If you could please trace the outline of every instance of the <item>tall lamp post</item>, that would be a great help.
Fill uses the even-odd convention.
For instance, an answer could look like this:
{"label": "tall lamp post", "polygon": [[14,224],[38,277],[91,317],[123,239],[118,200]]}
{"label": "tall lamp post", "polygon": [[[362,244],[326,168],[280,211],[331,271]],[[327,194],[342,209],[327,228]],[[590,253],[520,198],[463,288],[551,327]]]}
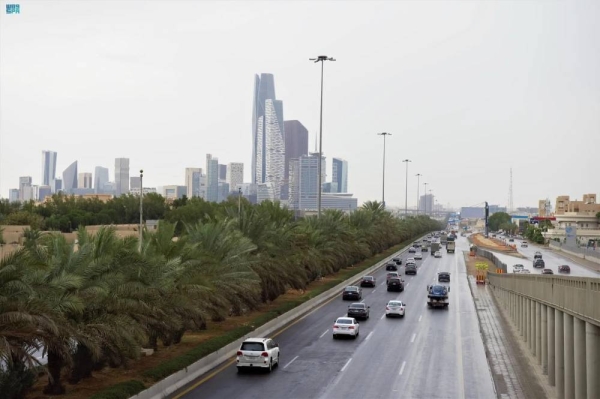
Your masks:
{"label": "tall lamp post", "polygon": [[434,215],[434,209],[433,198],[432,191],[430,188],[429,192],[430,196],[430,212],[433,217]]}
{"label": "tall lamp post", "polygon": [[428,183],[424,183],[425,189],[425,207],[424,212],[426,216],[428,214],[427,207],[427,187]]}
{"label": "tall lamp post", "polygon": [[240,220],[241,218],[241,203],[242,191],[241,187],[238,187],[238,213]]}
{"label": "tall lamp post", "polygon": [[406,165],[406,176],[405,195],[405,219],[407,216],[407,201],[408,195],[407,197],[408,178],[408,163],[413,161],[406,159],[401,162],[404,162]]}
{"label": "tall lamp post", "polygon": [[140,211],[139,232],[139,250],[140,254],[142,252],[143,230],[143,170],[140,170]]}
{"label": "tall lamp post", "polygon": [[309,60],[315,63],[321,62],[321,76],[320,99],[320,119],[319,142],[319,149],[318,172],[318,216],[320,219],[321,213],[322,182],[322,136],[323,114],[323,87],[324,65],[324,61],[336,61],[334,58],[323,55],[321,55],[315,58],[310,58]]}
{"label": "tall lamp post", "polygon": [[419,173],[420,174],[416,174],[417,180],[418,178],[417,187],[417,208],[416,206],[417,212],[417,216],[419,212],[419,194],[420,178],[421,174]]}
{"label": "tall lamp post", "polygon": [[383,151],[383,175],[382,180],[383,178],[382,189],[382,202],[384,209],[385,207],[385,170],[386,162],[385,164],[386,152],[386,136],[390,135],[391,136],[393,134],[385,132],[381,132],[383,133],[377,133],[378,135],[383,136],[384,140]]}

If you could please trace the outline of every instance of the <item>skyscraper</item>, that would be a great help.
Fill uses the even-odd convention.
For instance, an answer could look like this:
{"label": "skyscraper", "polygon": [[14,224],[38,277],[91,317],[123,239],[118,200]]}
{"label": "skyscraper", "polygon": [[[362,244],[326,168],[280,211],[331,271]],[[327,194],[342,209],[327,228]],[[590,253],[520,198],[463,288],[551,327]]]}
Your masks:
{"label": "skyscraper", "polygon": [[27,201],[31,199],[32,176],[25,176],[19,178],[19,200],[22,201]]}
{"label": "skyscraper", "polygon": [[129,158],[115,158],[115,196],[120,197],[120,196],[129,192]]}
{"label": "skyscraper", "polygon": [[218,177],[219,181],[226,181],[227,177],[227,165],[219,164],[218,165]]}
{"label": "skyscraper", "polygon": [[347,182],[348,178],[348,164],[345,160],[338,158],[332,158],[332,183],[336,183],[331,187],[337,187],[337,190],[333,192],[344,193],[348,192]]}
{"label": "skyscraper", "polygon": [[238,185],[243,183],[243,171],[244,163],[229,163],[227,166],[227,175],[226,180],[229,185],[229,189],[232,191],[237,190]]}
{"label": "skyscraper", "polygon": [[72,193],[74,189],[78,188],[78,163],[79,162],[75,161],[65,169],[62,174],[63,177],[62,182],[62,189],[68,194]]}
{"label": "skyscraper", "polygon": [[196,197],[200,197],[201,195],[202,168],[185,168],[185,174],[186,196],[189,198]]}
{"label": "skyscraper", "polygon": [[206,159],[206,200],[210,202],[218,202],[218,191],[219,187],[218,185],[219,181],[218,176],[218,158],[213,158],[211,154],[207,154]]}
{"label": "skyscraper", "polygon": [[276,100],[273,74],[261,74],[260,77],[255,74],[255,82],[253,104],[253,129],[252,172],[252,183],[261,183],[272,182],[276,186],[280,186],[283,179],[285,158],[283,114],[283,105],[280,100]]}
{"label": "skyscraper", "polygon": [[298,120],[291,120],[289,121],[284,121],[285,154],[284,169],[284,180],[282,188],[281,197],[283,199],[288,199],[289,195],[290,179],[290,159],[297,159],[304,155],[308,155],[308,131]]}
{"label": "skyscraper", "polygon": [[108,168],[97,166],[94,172],[94,183],[93,187],[96,193],[103,193],[105,189],[105,184],[109,182],[109,172]]}
{"label": "skyscraper", "polygon": [[131,177],[130,178],[130,191],[133,189],[139,190],[140,193],[142,188],[141,185],[141,177],[139,176],[133,176]]}
{"label": "skyscraper", "polygon": [[42,151],[42,185],[50,186],[55,178],[56,176],[56,167],[57,153],[52,151]]}
{"label": "skyscraper", "polygon": [[78,183],[77,188],[87,189],[92,188],[92,173],[88,173],[82,172],[84,173],[78,173]]}

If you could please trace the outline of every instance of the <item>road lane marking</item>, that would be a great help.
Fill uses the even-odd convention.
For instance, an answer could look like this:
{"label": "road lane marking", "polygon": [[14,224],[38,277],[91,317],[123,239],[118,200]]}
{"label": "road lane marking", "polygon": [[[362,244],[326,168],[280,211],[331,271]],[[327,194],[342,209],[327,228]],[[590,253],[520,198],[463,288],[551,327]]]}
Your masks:
{"label": "road lane marking", "polygon": [[375,289],[371,292],[374,293],[376,292],[376,289]]}
{"label": "road lane marking", "polygon": [[[464,399],[465,397],[464,375],[463,364],[462,339],[461,330],[461,326],[460,317],[456,317],[457,322],[456,327],[456,343],[458,358],[458,365],[459,398]],[[458,292],[458,290],[454,290],[454,300],[456,304],[455,306],[457,315],[460,315],[460,298]],[[459,271],[458,261],[458,257],[455,257],[455,269],[457,276]]]}
{"label": "road lane marking", "polygon": [[399,375],[402,375],[406,365],[406,361],[403,361],[402,365],[399,372]]}
{"label": "road lane marking", "polygon": [[386,284],[386,282],[384,282],[380,285],[382,285]]}
{"label": "road lane marking", "polygon": [[365,342],[367,340],[372,336],[373,332],[372,330],[367,336],[365,339]]}
{"label": "road lane marking", "polygon": [[352,358],[350,358],[342,368],[340,371],[341,372],[343,372],[350,363],[352,360]]}
{"label": "road lane marking", "polygon": [[422,318],[422,315],[420,315],[418,321],[420,322]]}
{"label": "road lane marking", "polygon": [[407,284],[406,282],[406,286],[407,286],[411,283],[409,281]]}
{"label": "road lane marking", "polygon": [[411,338],[411,341],[409,342],[414,343],[416,337],[416,333],[414,333]]}
{"label": "road lane marking", "polygon": [[330,329],[327,330],[323,333],[321,334],[319,338],[321,338],[330,331],[328,330]]}
{"label": "road lane marking", "polygon": [[283,368],[285,369],[286,368],[300,356],[295,356],[292,360],[287,363]]}
{"label": "road lane marking", "polygon": [[379,319],[383,319],[386,315],[387,314],[383,314],[381,318]]}

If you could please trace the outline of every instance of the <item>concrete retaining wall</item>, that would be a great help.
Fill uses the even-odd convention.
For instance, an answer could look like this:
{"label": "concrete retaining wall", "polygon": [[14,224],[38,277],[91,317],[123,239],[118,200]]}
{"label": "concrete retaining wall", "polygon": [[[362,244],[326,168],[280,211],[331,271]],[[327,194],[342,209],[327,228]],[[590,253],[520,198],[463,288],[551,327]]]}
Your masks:
{"label": "concrete retaining wall", "polygon": [[243,337],[199,360],[187,368],[169,376],[147,389],[130,398],[133,399],[162,399],[188,384],[195,379],[233,357],[243,341],[248,337],[262,337],[267,336],[298,318],[307,315],[315,308],[332,298],[339,295],[345,287],[359,281],[363,276],[368,275],[383,266],[394,257],[407,250],[408,246],[386,258],[375,265],[341,283],[329,290],[311,299],[286,313],[272,320]]}

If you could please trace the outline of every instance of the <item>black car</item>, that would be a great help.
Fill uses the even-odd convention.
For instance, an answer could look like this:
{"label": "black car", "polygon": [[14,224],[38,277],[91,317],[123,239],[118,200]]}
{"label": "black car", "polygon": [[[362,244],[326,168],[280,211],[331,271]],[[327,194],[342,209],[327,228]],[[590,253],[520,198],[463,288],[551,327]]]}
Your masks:
{"label": "black car", "polygon": [[417,275],[417,268],[415,264],[407,264],[405,267],[405,273],[406,275],[410,274]]}
{"label": "black car", "polygon": [[542,259],[542,253],[538,251],[536,253],[535,251],[534,258],[535,259]]}
{"label": "black car", "polygon": [[402,265],[402,258],[396,257],[391,260],[396,263],[398,265]]}
{"label": "black car", "polygon": [[396,291],[400,292],[404,291],[404,283],[401,279],[397,278],[392,278],[388,281],[387,290],[388,292],[392,291]]}
{"label": "black car", "polygon": [[356,319],[368,319],[370,314],[370,307],[363,303],[353,303],[348,307],[347,316],[348,317],[353,317]]}
{"label": "black car", "polygon": [[343,294],[343,300],[350,300],[355,299],[359,300],[362,299],[362,291],[360,287],[356,286],[348,286],[344,289]]}
{"label": "black car", "polygon": [[397,263],[388,263],[386,266],[386,270],[389,271],[396,271],[398,270]]}
{"label": "black car", "polygon": [[537,259],[535,259],[533,265],[534,268],[543,268],[545,267],[545,263],[543,259],[539,258]]}
{"label": "black car", "polygon": [[360,286],[363,287],[376,287],[376,278],[372,276],[364,276],[361,282]]}
{"label": "black car", "polygon": [[438,275],[438,282],[450,282],[450,273],[446,272],[439,272]]}
{"label": "black car", "polygon": [[558,272],[561,273],[570,273],[570,266],[566,265],[562,265],[558,267]]}

